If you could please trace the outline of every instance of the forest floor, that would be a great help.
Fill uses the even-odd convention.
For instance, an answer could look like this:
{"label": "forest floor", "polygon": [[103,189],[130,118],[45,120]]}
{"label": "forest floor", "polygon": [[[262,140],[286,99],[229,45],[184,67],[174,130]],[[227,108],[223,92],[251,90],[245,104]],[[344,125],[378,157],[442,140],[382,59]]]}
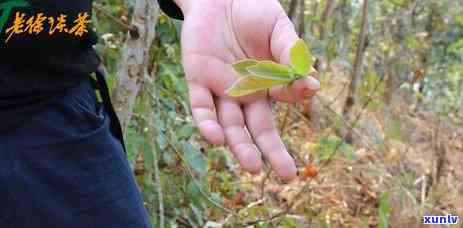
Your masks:
{"label": "forest floor", "polygon": [[342,143],[339,136],[339,115],[333,112],[341,113],[346,96],[347,77],[332,77],[324,82],[324,88],[315,101],[310,116],[305,116],[303,106],[281,105],[277,106],[278,122],[288,146],[300,169],[299,178],[289,183],[282,183],[269,171],[253,177],[236,167],[234,171],[241,181],[243,191],[226,201],[227,206],[236,209],[249,225],[256,224],[255,218],[271,219],[273,225],[281,227],[377,227],[386,223],[391,227],[422,227],[421,215],[443,215],[450,214],[463,216],[463,150],[463,127],[448,121],[443,121],[433,113],[426,111],[420,111],[404,102],[396,104],[386,112],[384,108],[356,110],[360,117],[359,121],[353,130],[354,143],[350,145]]}

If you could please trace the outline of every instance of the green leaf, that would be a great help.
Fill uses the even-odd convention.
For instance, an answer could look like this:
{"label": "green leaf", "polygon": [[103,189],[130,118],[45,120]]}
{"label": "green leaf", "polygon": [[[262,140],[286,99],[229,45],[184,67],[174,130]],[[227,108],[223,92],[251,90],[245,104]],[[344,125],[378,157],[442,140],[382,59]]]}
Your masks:
{"label": "green leaf", "polygon": [[192,203],[190,203],[190,208],[191,208],[195,219],[197,223],[198,224],[202,225],[204,223],[203,219],[205,216],[203,215],[203,211],[202,211]]}
{"label": "green leaf", "polygon": [[294,75],[293,70],[289,67],[285,65],[279,64],[272,61],[262,61],[257,64],[246,69],[253,75],[269,78],[282,79],[288,80],[294,79]]}
{"label": "green leaf", "polygon": [[200,188],[203,186],[198,186],[196,182],[192,180],[186,185],[185,192],[188,199],[194,202],[200,202],[201,198],[201,192]]}
{"label": "green leaf", "polygon": [[349,161],[351,161],[355,160],[355,152],[353,148],[348,144],[347,143],[343,143],[341,146],[341,149],[344,154]]}
{"label": "green leaf", "polygon": [[143,147],[144,163],[144,167],[148,169],[151,169],[153,166],[155,160],[153,150],[148,143],[144,143]]}
{"label": "green leaf", "polygon": [[183,146],[185,154],[185,158],[188,164],[193,170],[201,175],[205,174],[207,171],[207,164],[205,160],[204,155],[197,149],[190,144],[184,141]]}
{"label": "green leaf", "polygon": [[187,123],[181,127],[180,130],[177,131],[177,136],[178,140],[184,140],[188,139],[193,136],[194,133],[196,129],[192,124]]}
{"label": "green leaf", "polygon": [[281,220],[280,225],[281,223],[282,227],[292,228],[296,228],[298,227],[298,223],[296,219],[294,218],[289,217],[285,217]]}
{"label": "green leaf", "polygon": [[262,77],[254,75],[248,75],[237,80],[226,92],[229,96],[234,97],[238,97],[247,95],[264,90],[268,89],[274,86],[288,84],[292,81],[290,80],[279,79]]}
{"label": "green leaf", "polygon": [[290,51],[290,64],[298,75],[302,75],[303,76],[307,75],[310,71],[313,64],[313,61],[311,53],[307,44],[301,39],[294,44]]}
{"label": "green leaf", "polygon": [[390,211],[389,196],[386,192],[381,195],[379,205],[379,212],[380,222],[379,227],[382,228],[389,228],[388,223]]}
{"label": "green leaf", "polygon": [[448,49],[449,49],[449,51],[457,53],[461,50],[463,49],[463,38],[460,39],[454,43],[450,45]]}
{"label": "green leaf", "polygon": [[247,68],[258,64],[258,61],[251,59],[245,59],[237,62],[232,66],[237,73],[241,76],[245,76],[250,74],[250,73]]}

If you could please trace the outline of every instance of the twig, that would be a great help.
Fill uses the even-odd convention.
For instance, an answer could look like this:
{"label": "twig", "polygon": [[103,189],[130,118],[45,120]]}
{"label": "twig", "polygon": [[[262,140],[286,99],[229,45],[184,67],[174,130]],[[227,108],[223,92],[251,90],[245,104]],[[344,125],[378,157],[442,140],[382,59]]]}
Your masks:
{"label": "twig", "polygon": [[136,27],[130,25],[126,23],[120,19],[114,16],[100,4],[96,3],[93,4],[95,10],[98,12],[99,12],[105,16],[110,19],[117,24],[122,27],[126,30],[132,32],[136,31]]}
{"label": "twig", "polygon": [[228,213],[236,213],[231,210],[222,206],[222,205],[211,198],[206,194],[199,183],[194,176],[193,172],[190,167],[186,164],[185,158],[183,156],[177,149],[169,138],[170,137],[166,137],[166,141],[167,143],[182,161],[184,163],[182,164],[187,171],[191,178],[192,178],[193,182],[196,186],[202,195],[212,204],[218,208]]}
{"label": "twig", "polygon": [[191,169],[187,164],[186,160],[174,144],[169,137],[165,137],[167,144],[177,155],[182,161],[182,165],[187,171],[187,172],[192,179],[194,184],[198,188],[200,192],[211,204],[220,209],[226,212],[231,214],[235,214],[235,212],[230,209],[226,208],[208,196],[204,191],[198,181],[195,177],[192,170]]}
{"label": "twig", "polygon": [[[332,113],[343,121],[343,122],[347,122],[344,118],[330,107],[320,96],[316,95],[315,98],[317,98],[322,104],[326,110]],[[306,124],[310,125],[311,124],[310,122],[304,114],[297,110],[293,110],[293,113],[299,116],[303,122],[304,121]],[[363,140],[366,137],[358,132],[354,129],[352,129],[352,133],[359,137]],[[363,141],[368,147],[370,149],[374,151],[376,151],[376,149],[368,142],[367,141]],[[329,115],[327,116],[330,117],[331,121],[335,122],[337,120]]]}
{"label": "twig", "polygon": [[[164,137],[166,140],[167,144],[176,154],[180,159],[182,161],[182,165],[187,172],[191,178],[195,186],[196,186],[203,197],[213,205],[218,208],[226,212],[231,214],[235,214],[236,213],[231,210],[227,208],[226,208],[208,196],[204,191],[198,181],[195,177],[192,170],[191,169],[188,165],[184,157],[183,156],[171,140],[170,137]],[[156,97],[156,93],[151,93],[151,95],[156,101],[156,105],[158,110],[160,105],[159,103],[159,99]],[[155,127],[153,123],[149,122],[149,125],[151,125],[151,127]]]}
{"label": "twig", "polygon": [[[245,208],[241,209],[238,213],[235,214],[239,215],[242,212],[250,209],[256,206],[260,205],[265,202],[265,198],[261,198],[263,199],[260,199],[254,202],[248,204]],[[235,215],[233,214],[231,214],[225,218],[223,224],[223,225],[228,223],[230,219],[232,219]]]}
{"label": "twig", "polygon": [[159,164],[158,156],[159,154],[157,149],[155,145],[152,149],[153,153],[154,172],[155,180],[157,187],[158,192],[159,212],[159,227],[163,228],[165,227],[164,208],[163,192],[160,177],[160,172],[158,162]]}
{"label": "twig", "polygon": [[[330,108],[333,103],[334,105],[334,101],[335,103],[338,99],[344,92],[347,87],[347,84],[343,84],[341,89],[336,96],[327,104]],[[319,97],[318,95],[317,97]]]}
{"label": "twig", "polygon": [[[373,93],[376,92],[379,87],[383,81],[382,78],[375,86],[375,87],[369,95],[368,99],[363,105],[360,111],[354,120],[352,124],[349,124],[347,134],[343,136],[343,140],[339,143],[338,142],[333,152],[319,167],[318,173],[321,173],[331,162],[335,155],[341,147],[345,141],[345,137],[352,133],[353,129],[357,124],[363,114],[363,112],[373,99]],[[244,225],[249,226],[255,225],[263,221],[271,221],[287,214],[292,210],[295,203],[298,198],[308,189],[313,180],[315,180],[318,175],[313,178],[307,181],[307,182],[302,188],[302,189],[297,192],[291,201],[287,204],[285,209],[275,214],[269,218],[265,219],[261,219],[245,223]]]}
{"label": "twig", "polygon": [[427,186],[426,188],[427,182],[426,174],[425,174],[421,177],[423,177],[421,188],[421,208],[423,211],[426,199],[426,192]]}
{"label": "twig", "polygon": [[288,103],[287,107],[284,117],[282,124],[280,128],[281,135],[282,133],[283,135],[285,130],[292,108],[293,110],[293,105],[289,104]]}
{"label": "twig", "polygon": [[165,211],[164,213],[169,216],[172,217],[177,217],[175,221],[179,224],[183,226],[181,227],[191,228],[193,227],[188,220],[184,217],[180,215],[176,215],[176,214],[170,211]]}
{"label": "twig", "polygon": [[272,171],[273,170],[269,169],[268,170],[265,175],[265,176],[262,181],[261,185],[261,189],[260,189],[261,191],[260,198],[263,199],[265,194],[265,186],[266,182],[269,178]]}
{"label": "twig", "polygon": [[[159,223],[159,228],[165,228],[165,213],[163,193],[161,181],[160,177],[159,160],[159,152],[156,140],[150,140],[156,138],[159,132],[157,130],[155,121],[154,109],[150,108],[148,110],[148,118],[144,118],[145,123],[147,123],[150,129],[147,133],[148,139],[147,139],[151,148],[153,156],[154,176],[155,181],[157,186],[159,209],[158,207]],[[145,88],[144,91],[148,91],[148,96],[144,93],[140,94],[145,103],[149,106],[159,107],[159,99],[155,99],[153,100],[145,98],[150,97],[149,95],[155,94],[159,94],[158,93],[155,87],[152,87],[153,82],[152,82],[151,78],[144,78],[141,86]],[[156,71],[152,71],[150,76],[153,78],[155,77]],[[149,88],[153,88],[152,90]]]}

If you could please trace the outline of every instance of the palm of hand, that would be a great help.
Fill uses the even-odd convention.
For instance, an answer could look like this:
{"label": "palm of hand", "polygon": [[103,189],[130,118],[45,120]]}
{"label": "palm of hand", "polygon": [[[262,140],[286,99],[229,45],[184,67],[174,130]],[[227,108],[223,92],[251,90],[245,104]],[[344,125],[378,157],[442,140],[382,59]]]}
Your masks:
{"label": "palm of hand", "polygon": [[257,173],[262,169],[261,151],[280,178],[291,179],[296,176],[296,169],[294,161],[287,151],[274,124],[270,104],[270,99],[274,99],[287,102],[297,102],[313,95],[318,89],[316,80],[312,78],[301,79],[288,87],[279,87],[271,89],[268,93],[263,92],[254,94],[237,99],[230,98],[225,95],[225,91],[238,77],[231,67],[232,63],[240,59],[248,58],[263,59],[272,59],[285,64],[289,62],[289,49],[298,38],[291,23],[277,0],[266,0],[262,2],[239,0],[216,1],[212,0],[203,0],[196,8],[192,8],[186,17],[182,33],[182,40],[183,62],[188,82],[191,105],[194,118],[198,125],[203,136],[210,142],[214,144],[227,144],[244,169],[252,173]]}

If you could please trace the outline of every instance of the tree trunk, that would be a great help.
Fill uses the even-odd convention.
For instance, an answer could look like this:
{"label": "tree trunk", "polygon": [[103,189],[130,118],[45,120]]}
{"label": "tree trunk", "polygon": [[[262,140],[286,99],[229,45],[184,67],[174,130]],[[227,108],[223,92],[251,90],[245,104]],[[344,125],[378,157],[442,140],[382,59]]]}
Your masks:
{"label": "tree trunk", "polygon": [[350,30],[349,26],[349,22],[348,18],[350,18],[350,12],[351,14],[350,6],[350,2],[347,0],[342,0],[342,2],[340,6],[339,15],[339,22],[341,25],[341,38],[340,49],[343,54],[347,53],[349,48],[349,39],[351,30]]}
{"label": "tree trunk", "polygon": [[[420,52],[421,69],[416,69],[418,70],[422,70],[422,75],[426,76],[428,72],[429,59],[431,54],[433,39],[433,35],[435,31],[434,25],[433,22],[435,21],[435,17],[437,16],[436,4],[431,4],[431,9],[429,13],[427,22],[425,26],[425,29],[428,35],[425,38],[425,42],[428,43],[428,49],[422,50]],[[416,104],[415,109],[415,111],[417,111],[424,108],[423,100],[419,99]],[[420,93],[424,93],[424,83],[422,78],[418,83],[419,83],[419,91]]]}
{"label": "tree trunk", "polygon": [[299,15],[299,19],[298,32],[300,37],[303,38],[304,38],[306,30],[305,27],[305,8],[306,10],[305,4],[305,0],[301,0],[300,3]]}
{"label": "tree trunk", "polygon": [[140,87],[144,77],[148,75],[148,69],[150,58],[150,49],[155,37],[155,27],[159,13],[159,7],[155,1],[149,0],[136,0],[131,25],[132,29],[128,34],[124,44],[120,63],[117,72],[117,79],[116,86],[112,94],[112,98],[115,109],[120,119],[122,127],[125,131],[131,118],[136,98],[140,90]]}
{"label": "tree trunk", "polygon": [[321,18],[320,25],[320,32],[319,37],[322,42],[325,38],[326,34],[326,30],[328,19],[331,15],[333,10],[334,2],[336,1],[332,0],[327,0],[325,8]]}
{"label": "tree trunk", "polygon": [[[312,8],[311,17],[312,18],[317,18],[318,14],[318,9],[319,5],[318,1],[314,1]],[[316,34],[316,31],[318,27],[317,28],[317,24],[312,22],[311,25],[311,32],[312,34]]]}
{"label": "tree trunk", "polygon": [[296,11],[298,0],[291,0],[288,13],[288,17],[294,22],[295,17],[296,15]]}
{"label": "tree trunk", "polygon": [[[368,21],[368,0],[364,0],[362,15],[361,29],[358,38],[358,45],[354,65],[352,76],[352,80],[349,87],[349,93],[344,107],[343,114],[344,120],[349,122],[345,124],[354,124],[349,121],[353,121],[352,114],[352,109],[356,102],[355,96],[356,96],[357,89],[360,84],[362,79],[361,75],[363,62],[365,51],[365,45],[367,33]],[[345,140],[350,143],[352,142],[352,136],[349,132],[345,132]]]}
{"label": "tree trunk", "polygon": [[[324,42],[326,38],[327,25],[329,20],[328,18],[331,16],[334,6],[335,1],[333,0],[327,0],[325,6],[325,8],[321,17],[319,25],[319,39],[321,42],[326,44],[325,49],[325,53],[328,53],[329,43],[330,42]],[[325,69],[329,68],[330,64],[328,54],[325,55],[326,61],[323,61],[319,59],[317,59],[315,63],[314,68],[318,70],[321,66],[320,65],[322,62],[326,62],[325,66],[327,67]]]}

